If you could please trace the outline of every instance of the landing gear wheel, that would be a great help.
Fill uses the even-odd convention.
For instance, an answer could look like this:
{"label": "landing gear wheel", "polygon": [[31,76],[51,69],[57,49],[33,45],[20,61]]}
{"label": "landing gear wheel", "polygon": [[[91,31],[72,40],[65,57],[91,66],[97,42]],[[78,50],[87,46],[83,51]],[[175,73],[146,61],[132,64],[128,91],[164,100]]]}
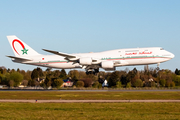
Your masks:
{"label": "landing gear wheel", "polygon": [[87,70],[86,73],[87,75],[92,74],[97,75],[98,72],[99,74],[99,69],[95,69],[93,70],[92,68],[91,70]]}
{"label": "landing gear wheel", "polygon": [[86,71],[86,73],[87,75],[92,74],[93,74],[93,71]]}
{"label": "landing gear wheel", "polygon": [[94,70],[93,74],[96,75],[97,75],[98,72],[99,74],[99,69],[94,69]]}
{"label": "landing gear wheel", "polygon": [[158,67],[155,69],[158,71],[161,69]]}
{"label": "landing gear wheel", "polygon": [[86,71],[86,75],[89,75],[89,73],[90,72]]}

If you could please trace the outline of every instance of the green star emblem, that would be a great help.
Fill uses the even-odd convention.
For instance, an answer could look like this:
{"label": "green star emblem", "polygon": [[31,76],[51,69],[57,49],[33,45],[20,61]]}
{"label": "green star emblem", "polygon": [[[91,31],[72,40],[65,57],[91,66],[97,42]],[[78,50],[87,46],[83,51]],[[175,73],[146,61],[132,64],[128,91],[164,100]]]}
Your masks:
{"label": "green star emblem", "polygon": [[21,50],[23,52],[22,55],[25,54],[27,54],[28,49],[24,48],[25,49]]}

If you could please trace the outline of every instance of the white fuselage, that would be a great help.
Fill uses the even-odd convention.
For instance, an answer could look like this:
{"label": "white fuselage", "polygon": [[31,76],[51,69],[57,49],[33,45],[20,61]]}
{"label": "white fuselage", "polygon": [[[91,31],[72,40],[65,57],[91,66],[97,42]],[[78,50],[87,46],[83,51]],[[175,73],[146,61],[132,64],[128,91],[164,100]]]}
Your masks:
{"label": "white fuselage", "polygon": [[[173,54],[159,47],[153,47],[151,48],[140,48],[124,49],[120,49],[107,51],[103,52],[91,53],[73,54],[72,55],[78,56],[82,58],[90,58],[98,60],[101,62],[108,61],[113,61],[114,65],[114,67],[122,66],[137,65],[142,65],[155,64],[167,61],[173,58],[174,56]],[[31,61],[22,61],[14,60],[14,62],[19,62],[21,63],[34,65],[47,67],[54,68],[58,68],[62,69],[62,68],[66,69],[77,68],[83,68],[83,65],[77,62],[70,62],[64,57],[57,55],[38,55],[34,56],[27,56],[33,60]],[[92,67],[97,64],[92,65]]]}
{"label": "white fuselage", "polygon": [[138,65],[142,65],[155,64],[167,61],[173,58],[174,56],[173,54],[159,47],[143,48],[120,49],[101,52],[92,53],[88,53],[70,54],[51,50],[43,49],[45,51],[51,53],[55,55],[42,55],[37,52],[17,37],[14,35],[10,35],[12,36],[7,36],[8,40],[13,51],[15,56],[6,56],[10,58],[15,62],[39,66],[42,66],[50,68],[71,69],[76,68],[80,68],[85,69],[87,74],[92,73],[92,72],[95,74],[99,72],[99,68],[103,68],[105,70],[115,70],[116,67],[123,66]]}

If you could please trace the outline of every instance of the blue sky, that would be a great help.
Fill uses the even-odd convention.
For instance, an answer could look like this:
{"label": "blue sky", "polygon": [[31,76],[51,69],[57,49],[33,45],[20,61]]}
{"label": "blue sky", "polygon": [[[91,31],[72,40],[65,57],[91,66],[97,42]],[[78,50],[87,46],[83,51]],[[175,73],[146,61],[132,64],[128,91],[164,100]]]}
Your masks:
{"label": "blue sky", "polygon": [[[160,69],[169,69],[173,71],[177,68],[180,69],[180,6],[180,0],[29,0],[0,0],[0,39],[1,43],[0,46],[1,50],[0,55],[0,66],[5,66],[6,68],[15,69],[33,70],[36,66],[25,65],[12,62],[12,60],[4,56],[9,55],[14,55],[6,37],[8,35],[15,35],[41,54],[50,54],[41,50],[42,48],[60,51],[62,52],[71,53],[96,52],[108,50],[124,48],[151,47],[161,47],[175,54],[175,58],[167,62],[160,64]],[[131,69],[136,66],[131,67],[119,67],[118,70],[127,68]],[[141,70],[145,66],[137,66],[137,69]],[[156,67],[156,65],[152,65],[149,67]]]}

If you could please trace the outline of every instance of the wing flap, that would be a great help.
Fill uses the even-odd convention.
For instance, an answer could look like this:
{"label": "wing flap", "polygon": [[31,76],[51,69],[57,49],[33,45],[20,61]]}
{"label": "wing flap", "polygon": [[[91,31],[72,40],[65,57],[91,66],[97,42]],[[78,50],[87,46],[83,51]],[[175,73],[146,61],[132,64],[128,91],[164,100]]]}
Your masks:
{"label": "wing flap", "polygon": [[56,51],[49,50],[45,49],[41,49],[43,50],[47,52],[48,52],[58,55],[62,56],[69,60],[74,59],[78,59],[79,57],[74,55],[60,52]]}

